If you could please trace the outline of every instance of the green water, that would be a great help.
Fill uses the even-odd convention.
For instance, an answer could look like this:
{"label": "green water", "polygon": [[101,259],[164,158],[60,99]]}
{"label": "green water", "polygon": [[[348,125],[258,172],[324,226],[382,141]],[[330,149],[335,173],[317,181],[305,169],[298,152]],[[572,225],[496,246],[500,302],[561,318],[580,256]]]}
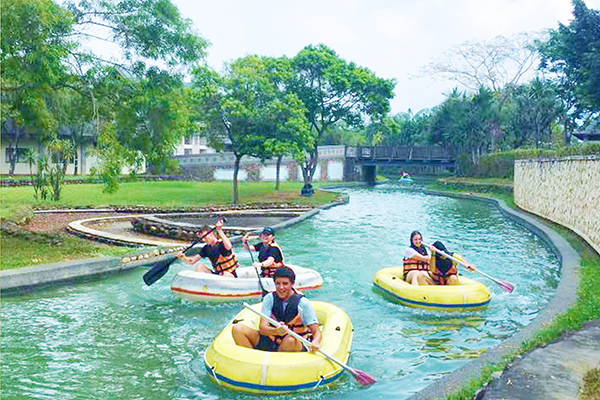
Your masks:
{"label": "green water", "polygon": [[[355,330],[350,364],[380,381],[367,389],[360,389],[350,374],[320,390],[280,397],[306,399],[402,399],[480,355],[531,321],[554,293],[559,277],[559,262],[541,239],[502,217],[496,209],[480,202],[403,192],[393,185],[369,189],[349,189],[351,203],[326,210],[309,220],[279,233],[278,238],[289,262],[318,270],[326,281],[322,289],[308,294],[309,298],[331,302],[344,309],[351,317]],[[151,287],[144,286],[141,277],[145,271],[139,270],[91,283],[40,291],[26,296],[3,298],[1,311],[2,399],[255,399],[259,397],[221,388],[210,380],[203,366],[203,353],[219,331],[242,307],[240,302],[214,305],[182,301],[169,291],[170,278],[184,266],[175,265],[165,277]],[[491,304],[486,309],[469,312],[434,312],[404,307],[373,290],[372,277],[379,268],[399,265],[411,231],[420,230],[426,243],[441,239],[451,251],[457,252],[489,274],[515,284],[517,289],[510,295],[477,274],[464,274],[486,283],[492,292]],[[249,263],[250,256],[240,247],[235,248],[243,264]]]}

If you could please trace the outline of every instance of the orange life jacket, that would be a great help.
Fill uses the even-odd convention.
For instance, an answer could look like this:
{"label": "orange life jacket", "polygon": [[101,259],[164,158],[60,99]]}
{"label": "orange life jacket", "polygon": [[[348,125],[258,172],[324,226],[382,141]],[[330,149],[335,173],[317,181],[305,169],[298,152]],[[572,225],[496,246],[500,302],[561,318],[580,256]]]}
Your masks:
{"label": "orange life jacket", "polygon": [[[458,274],[456,263],[439,255],[436,255],[435,258],[436,258],[434,263],[435,267],[432,272],[432,278],[435,284],[442,285],[447,285],[449,276]],[[458,259],[462,259],[459,254],[451,253],[452,256]],[[443,269],[441,263],[443,263]]]}
{"label": "orange life jacket", "polygon": [[235,271],[238,267],[238,261],[232,249],[229,255],[226,256],[220,255],[217,259],[216,265],[214,265],[214,269],[217,274],[222,275],[224,271],[231,273],[235,276],[236,275]]}
{"label": "orange life jacket", "polygon": [[[425,271],[429,270],[429,262],[425,261],[422,261],[411,258],[405,258],[403,259],[404,275],[404,279],[406,279],[407,274],[412,271],[417,270],[421,271]],[[422,255],[424,254],[418,253]]]}
{"label": "orange life jacket", "polygon": [[275,273],[276,270],[281,267],[285,266],[284,261],[283,251],[282,250],[278,244],[274,241],[273,241],[267,245],[270,247],[277,248],[280,252],[282,258],[281,262],[275,262],[271,265],[267,267],[261,267],[261,275],[264,277],[273,277]]}

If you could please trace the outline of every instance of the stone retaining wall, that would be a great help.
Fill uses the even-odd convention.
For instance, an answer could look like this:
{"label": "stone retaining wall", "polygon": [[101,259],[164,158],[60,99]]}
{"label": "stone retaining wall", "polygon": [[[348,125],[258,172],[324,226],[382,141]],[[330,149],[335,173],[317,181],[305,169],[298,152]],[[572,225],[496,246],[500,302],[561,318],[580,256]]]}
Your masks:
{"label": "stone retaining wall", "polygon": [[600,155],[580,157],[572,157],[556,159],[522,160],[515,161],[514,187],[514,195],[515,203],[523,209],[558,223],[571,229],[583,238],[600,254]]}

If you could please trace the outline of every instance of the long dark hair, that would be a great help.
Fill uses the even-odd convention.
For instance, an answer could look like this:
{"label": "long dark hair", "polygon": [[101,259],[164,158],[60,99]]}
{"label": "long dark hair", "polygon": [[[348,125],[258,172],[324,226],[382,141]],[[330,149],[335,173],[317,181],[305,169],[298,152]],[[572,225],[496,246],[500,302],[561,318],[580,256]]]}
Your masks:
{"label": "long dark hair", "polygon": [[420,254],[426,256],[427,254],[428,256],[427,251],[423,245],[419,246],[421,247],[416,247],[413,242],[413,237],[418,234],[418,235],[422,237],[421,233],[418,231],[413,231],[410,236],[410,247],[412,248]]}
{"label": "long dark hair", "polygon": [[[444,256],[440,254],[436,254],[435,262],[437,270],[441,272],[442,274],[446,275],[448,271],[453,265],[452,261]],[[447,249],[444,244],[440,241],[436,241],[433,246],[442,251],[448,254],[452,254]]]}

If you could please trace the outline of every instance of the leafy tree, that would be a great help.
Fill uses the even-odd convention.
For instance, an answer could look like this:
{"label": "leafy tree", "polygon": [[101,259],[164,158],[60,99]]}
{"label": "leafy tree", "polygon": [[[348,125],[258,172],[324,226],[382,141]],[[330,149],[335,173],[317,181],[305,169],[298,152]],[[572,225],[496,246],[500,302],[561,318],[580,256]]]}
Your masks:
{"label": "leafy tree", "polygon": [[441,105],[433,110],[430,127],[432,136],[432,142],[447,146],[456,147],[466,162],[477,165],[482,154],[486,152],[490,144],[490,118],[492,111],[492,92],[482,89],[479,93],[468,96],[464,93],[454,90]]}
{"label": "leafy tree", "polygon": [[427,144],[427,134],[429,130],[430,109],[424,109],[413,115],[411,110],[405,113],[400,113],[385,119],[381,127],[382,135],[382,144],[389,146],[422,145]]}
{"label": "leafy tree", "polygon": [[576,125],[575,121],[580,120],[588,121],[600,115],[600,11],[588,9],[583,0],[572,0],[574,18],[568,26],[560,23],[558,29],[550,31],[550,38],[545,42],[539,42],[541,57],[540,69],[551,73],[550,77],[557,86],[557,90],[563,103],[563,109],[566,116],[564,123],[566,136]]}
{"label": "leafy tree", "polygon": [[516,148],[527,145],[539,146],[544,143],[552,143],[552,126],[559,114],[559,101],[552,86],[536,78],[530,84],[508,89],[506,93],[507,99],[505,103],[503,112],[505,121],[504,123],[509,147]]}
{"label": "leafy tree", "polygon": [[[96,153],[98,157],[111,157],[110,164],[114,165],[117,160],[124,166],[134,166],[147,160],[159,166],[166,164],[166,154],[172,150],[176,142],[191,129],[186,93],[181,82],[183,73],[203,59],[207,42],[194,32],[191,21],[183,18],[170,0],[84,0],[77,2],[66,2],[63,8],[50,0],[7,0],[2,3],[2,130],[13,139],[12,148],[17,149],[20,140],[27,135],[34,137],[40,145],[61,134],[70,133],[76,136],[75,144],[80,145],[84,137],[94,129],[100,140],[111,138],[120,141],[122,154],[116,158],[112,151]],[[121,58],[116,61],[103,59],[81,45],[87,38],[116,44],[122,51]],[[114,135],[100,135],[101,128],[107,124],[115,124]],[[75,105],[69,113],[62,107],[52,106],[61,103]],[[99,149],[111,147],[100,144]],[[118,170],[110,167],[106,172]]]}
{"label": "leafy tree", "polygon": [[16,159],[16,150],[19,146],[20,141],[26,137],[35,137],[39,143],[46,141],[56,132],[57,122],[49,107],[48,101],[70,82],[72,77],[65,62],[74,45],[69,38],[73,28],[73,20],[68,12],[49,0],[7,0],[1,2],[1,13],[2,27],[0,59],[1,64],[2,128],[5,137],[9,139],[9,156],[10,167],[9,174],[14,174]]}
{"label": "leafy tree", "polygon": [[345,122],[348,127],[359,127],[371,121],[375,121],[383,117],[389,111],[389,99],[393,98],[394,81],[378,78],[369,70],[344,61],[331,49],[323,45],[314,46],[310,45],[306,47],[297,54],[292,61],[294,72],[290,88],[302,101],[306,109],[306,117],[317,138],[302,169],[305,187],[310,185],[317,167],[318,157],[317,146],[322,143],[324,135],[338,122]]}
{"label": "leafy tree", "polygon": [[254,156],[262,160],[300,149],[305,141],[311,141],[306,135],[308,129],[305,125],[303,105],[294,94],[281,92],[276,75],[272,68],[274,60],[255,56],[249,56],[232,62],[228,67],[227,73],[222,77],[207,68],[197,68],[194,73],[195,77],[194,84],[198,91],[197,97],[200,101],[200,113],[207,117],[208,124],[206,133],[212,146],[222,150],[226,143],[235,156],[233,180],[233,203],[238,204],[238,175],[241,159],[245,156]]}

